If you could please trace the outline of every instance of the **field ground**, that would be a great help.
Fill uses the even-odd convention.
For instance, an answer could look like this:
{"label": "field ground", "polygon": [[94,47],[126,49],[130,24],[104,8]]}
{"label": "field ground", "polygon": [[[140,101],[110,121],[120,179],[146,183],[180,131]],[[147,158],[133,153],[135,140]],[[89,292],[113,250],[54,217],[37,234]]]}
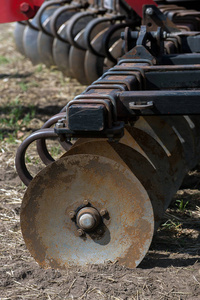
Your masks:
{"label": "field ground", "polygon": [[[150,249],[146,257],[137,269],[131,270],[118,265],[109,263],[99,266],[95,265],[82,268],[72,268],[65,271],[49,270],[44,270],[40,268],[27,251],[20,230],[19,216],[21,200],[25,191],[25,187],[20,181],[16,173],[14,163],[15,153],[22,140],[32,132],[37,129],[51,116],[57,112],[70,100],[84,89],[74,80],[62,77],[62,74],[55,69],[48,70],[43,65],[32,66],[30,62],[16,52],[12,36],[14,25],[0,25],[0,201],[0,234],[1,238],[0,249],[0,299],[46,299],[50,300],[57,299],[111,299],[115,300],[126,299],[145,300],[150,299],[154,300],[181,299],[196,300],[200,298],[200,167],[198,166],[188,174],[181,188],[175,196],[153,241]],[[38,172],[42,166],[33,146],[26,157],[32,172]],[[55,155],[61,155],[53,144],[50,151]]]}

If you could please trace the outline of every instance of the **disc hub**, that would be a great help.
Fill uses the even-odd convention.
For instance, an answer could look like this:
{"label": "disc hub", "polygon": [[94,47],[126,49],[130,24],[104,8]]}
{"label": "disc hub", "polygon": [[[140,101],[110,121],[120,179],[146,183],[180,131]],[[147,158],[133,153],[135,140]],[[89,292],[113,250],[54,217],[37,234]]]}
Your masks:
{"label": "disc hub", "polygon": [[96,208],[90,207],[85,207],[81,209],[80,209],[78,213],[77,212],[76,221],[78,226],[85,231],[91,231],[95,229],[98,225],[100,221],[101,218],[99,213]]}

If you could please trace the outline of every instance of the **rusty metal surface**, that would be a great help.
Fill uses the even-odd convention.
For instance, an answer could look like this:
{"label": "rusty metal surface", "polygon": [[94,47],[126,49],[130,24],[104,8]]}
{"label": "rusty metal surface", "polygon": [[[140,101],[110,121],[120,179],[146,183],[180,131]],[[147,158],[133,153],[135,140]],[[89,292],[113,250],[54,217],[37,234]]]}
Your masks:
{"label": "rusty metal surface", "polygon": [[[137,141],[148,154],[151,158],[155,165],[157,165],[157,171],[163,182],[168,181],[169,185],[164,185],[165,189],[166,199],[164,209],[168,207],[174,194],[181,184],[185,174],[188,169],[186,162],[184,158],[184,151],[183,146],[179,138],[174,130],[163,120],[157,116],[147,117],[139,119],[136,123],[135,127],[146,133],[154,139],[160,146],[159,147],[151,147],[150,144],[138,135]],[[159,155],[159,151],[161,154],[163,150],[163,155]]]}
{"label": "rusty metal surface", "polygon": [[[84,139],[80,139],[64,156],[79,154],[87,154],[98,155],[112,159],[121,164],[129,168],[133,174],[134,174],[144,187],[149,196],[153,207],[154,213],[155,229],[157,229],[161,220],[162,216],[164,212],[164,206],[165,202],[168,198],[165,194],[162,181],[160,175],[156,171],[156,167],[152,165],[152,162],[147,158],[145,153],[142,149],[137,146],[137,142],[126,131],[125,134],[126,140],[126,144],[124,144],[124,138],[118,143],[108,143],[107,141],[91,139],[87,141]],[[171,182],[168,177],[165,181],[165,185],[168,184],[168,189]],[[131,142],[127,146],[127,138]],[[150,182],[149,178],[152,178]],[[82,143],[79,141],[82,140]]]}
{"label": "rusty metal surface", "polygon": [[194,167],[196,163],[196,159],[197,151],[195,144],[195,126],[194,122],[193,125],[189,116],[166,116],[168,117],[163,116],[162,119],[167,123],[170,125],[180,141],[183,148],[184,154],[184,158],[189,169],[193,168]]}
{"label": "rusty metal surface", "polygon": [[[154,228],[153,213],[150,200],[144,189],[132,172],[127,168],[110,159],[100,156],[86,154],[88,155],[74,155],[62,158],[48,166],[37,175],[29,186],[22,202],[21,217],[21,226],[24,239],[30,252],[36,260],[42,267],[65,268],[71,265],[82,265],[96,263],[103,263],[108,260],[114,262],[133,268],[137,266],[143,258],[148,250],[152,239]],[[82,203],[85,198],[99,211],[106,209],[109,213],[109,218],[105,218],[100,228],[100,232],[93,232],[81,237],[77,235],[77,228],[69,216],[69,212],[78,208]]]}
{"label": "rusty metal surface", "polygon": [[[81,154],[85,154],[89,153],[95,155],[95,154],[114,159],[116,161],[127,166],[139,180],[143,185],[147,192],[151,200],[154,211],[155,225],[157,229],[164,212],[168,206],[174,194],[179,187],[184,177],[185,172],[198,160],[194,155],[194,137],[195,124],[193,130],[189,126],[187,121],[182,117],[162,117],[145,117],[138,120],[133,127],[127,126],[123,136],[119,143],[109,143],[105,140],[101,139],[79,139],[65,155]],[[188,152],[190,148],[193,149],[189,154]],[[187,133],[188,139],[186,137]]]}
{"label": "rusty metal surface", "polygon": [[169,173],[170,167],[167,154],[156,140],[141,130],[127,126],[125,132],[124,136],[119,143],[110,143],[102,139],[79,139],[67,153],[62,156],[67,156],[77,154],[87,154],[98,155],[110,158],[123,165],[129,168],[133,174],[134,174],[144,187],[148,194],[152,204],[154,212],[155,230],[158,228],[167,205],[170,203],[172,195],[177,190],[173,182],[173,177]]}

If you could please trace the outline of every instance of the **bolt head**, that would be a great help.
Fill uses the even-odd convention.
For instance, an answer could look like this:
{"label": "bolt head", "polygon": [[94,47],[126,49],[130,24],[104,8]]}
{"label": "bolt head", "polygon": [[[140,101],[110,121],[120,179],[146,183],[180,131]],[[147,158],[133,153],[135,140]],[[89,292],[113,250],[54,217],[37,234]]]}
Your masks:
{"label": "bolt head", "polygon": [[69,216],[72,220],[74,218],[76,214],[75,211],[71,211],[69,212]]}
{"label": "bolt head", "polygon": [[103,232],[104,231],[100,228],[98,229],[97,230],[97,234],[102,234]]}
{"label": "bolt head", "polygon": [[163,31],[163,38],[166,39],[167,37],[167,32],[165,31]]}
{"label": "bolt head", "polygon": [[84,214],[83,214],[80,216],[78,221],[80,226],[81,227],[85,230],[89,230],[93,228],[95,226],[96,222],[95,218],[91,215],[93,214],[86,213]]}
{"label": "bolt head", "polygon": [[151,16],[155,13],[154,12],[152,7],[148,7],[145,12],[147,16],[148,15]]}
{"label": "bolt head", "polygon": [[105,209],[101,209],[100,211],[100,215],[103,217],[109,212]]}
{"label": "bolt head", "polygon": [[21,12],[27,13],[29,11],[30,7],[29,3],[25,2],[23,2],[20,4],[20,8]]}
{"label": "bolt head", "polygon": [[77,230],[78,236],[83,236],[84,235],[84,231],[81,229],[79,229]]}
{"label": "bolt head", "polygon": [[64,127],[64,123],[58,122],[56,124],[56,128],[63,128]]}
{"label": "bolt head", "polygon": [[88,205],[89,203],[89,202],[86,198],[83,202],[83,205]]}

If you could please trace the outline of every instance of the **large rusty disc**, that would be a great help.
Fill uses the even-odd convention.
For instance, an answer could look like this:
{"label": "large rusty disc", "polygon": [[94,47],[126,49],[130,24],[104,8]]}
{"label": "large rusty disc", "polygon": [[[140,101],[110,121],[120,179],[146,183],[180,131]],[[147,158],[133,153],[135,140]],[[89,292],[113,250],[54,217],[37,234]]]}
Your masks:
{"label": "large rusty disc", "polygon": [[[149,198],[150,198],[154,213],[154,221],[155,231],[158,228],[163,217],[164,212],[168,206],[172,197],[170,192],[169,194],[169,186],[173,193],[175,192],[171,176],[168,173],[168,162],[166,158],[166,154],[156,141],[150,136],[138,129],[134,130],[130,126],[126,126],[123,136],[118,143],[114,142],[109,142],[105,139],[93,139],[81,138],[76,141],[73,145],[62,157],[81,154],[89,154],[102,156],[116,161],[116,162],[129,168],[131,171],[137,178],[143,186],[148,194]],[[145,142],[145,148],[143,143],[137,143],[137,140],[140,141]],[[140,135],[140,140],[137,139]]]}
{"label": "large rusty disc", "polygon": [[[152,238],[154,229],[154,220],[152,207],[148,195],[138,180],[128,168],[108,158],[96,155],[84,154],[80,155],[73,155],[62,158],[43,169],[33,180],[30,184],[24,197],[21,210],[21,226],[24,239],[30,252],[36,260],[42,267],[61,268],[65,268],[72,265],[81,266],[88,264],[99,264],[108,261],[117,262],[122,265],[132,268],[136,267],[141,261],[147,252],[149,248]],[[70,218],[72,212],[80,213],[84,200],[88,200],[91,206],[99,213],[106,209],[108,213],[104,217],[100,217],[98,225],[94,230],[85,233],[81,236],[77,235],[77,225],[74,219]]]}

